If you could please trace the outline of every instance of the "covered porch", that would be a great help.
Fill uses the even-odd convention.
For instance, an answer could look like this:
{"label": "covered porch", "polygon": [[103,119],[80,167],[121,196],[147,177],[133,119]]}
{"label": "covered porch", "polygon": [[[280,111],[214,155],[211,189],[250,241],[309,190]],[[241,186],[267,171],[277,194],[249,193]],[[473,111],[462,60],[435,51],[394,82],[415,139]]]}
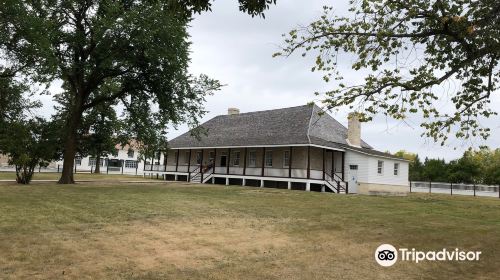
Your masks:
{"label": "covered porch", "polygon": [[293,187],[293,183],[303,183],[308,191],[310,184],[325,184],[325,180],[333,183],[344,182],[345,172],[344,167],[345,151],[312,145],[302,145],[300,146],[279,146],[245,147],[187,148],[172,149],[165,153],[164,165],[145,165],[145,171],[159,171],[165,175],[165,179],[174,180],[180,180],[200,183],[237,184],[247,185],[247,183],[258,181],[260,186],[264,186],[269,182],[274,182],[278,185],[286,184],[289,189]]}

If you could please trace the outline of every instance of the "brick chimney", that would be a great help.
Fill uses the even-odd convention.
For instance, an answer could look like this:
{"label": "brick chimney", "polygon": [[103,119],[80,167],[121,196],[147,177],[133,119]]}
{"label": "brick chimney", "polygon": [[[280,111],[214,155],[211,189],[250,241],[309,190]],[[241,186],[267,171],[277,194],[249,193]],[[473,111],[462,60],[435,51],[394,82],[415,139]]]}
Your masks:
{"label": "brick chimney", "polygon": [[241,111],[237,108],[228,108],[228,115],[238,115],[240,112]]}
{"label": "brick chimney", "polygon": [[355,112],[353,112],[348,115],[348,136],[347,140],[348,144],[352,146],[359,147],[361,146],[361,126],[359,118],[360,117],[359,113]]}

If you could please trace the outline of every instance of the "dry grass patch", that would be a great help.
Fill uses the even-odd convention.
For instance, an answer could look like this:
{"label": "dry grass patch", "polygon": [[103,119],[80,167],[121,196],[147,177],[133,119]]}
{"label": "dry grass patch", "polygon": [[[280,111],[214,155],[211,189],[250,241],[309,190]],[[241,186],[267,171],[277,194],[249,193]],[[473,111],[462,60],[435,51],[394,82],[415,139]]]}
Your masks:
{"label": "dry grass patch", "polygon": [[[294,191],[232,187],[195,187],[184,184],[156,185],[97,186],[92,184],[76,186],[0,186],[0,236],[0,279],[423,279],[456,279],[460,278],[491,279],[500,272],[496,262],[498,258],[500,202],[496,200],[417,195],[403,198],[394,198],[332,195]],[[373,259],[374,249],[385,242],[404,247],[425,249],[450,248],[481,249],[485,258],[479,263],[398,263],[389,269],[378,266]]]}

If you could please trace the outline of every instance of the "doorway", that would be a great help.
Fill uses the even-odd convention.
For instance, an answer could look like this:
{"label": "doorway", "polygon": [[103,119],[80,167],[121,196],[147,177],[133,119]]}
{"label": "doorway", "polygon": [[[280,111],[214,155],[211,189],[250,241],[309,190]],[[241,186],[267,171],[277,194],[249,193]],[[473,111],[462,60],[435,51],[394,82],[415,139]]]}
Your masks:
{"label": "doorway", "polygon": [[227,156],[225,155],[221,155],[220,160],[220,166],[222,167],[226,167],[227,165]]}
{"label": "doorway", "polygon": [[349,176],[348,181],[349,193],[357,193],[358,181],[357,182],[358,165],[349,165]]}

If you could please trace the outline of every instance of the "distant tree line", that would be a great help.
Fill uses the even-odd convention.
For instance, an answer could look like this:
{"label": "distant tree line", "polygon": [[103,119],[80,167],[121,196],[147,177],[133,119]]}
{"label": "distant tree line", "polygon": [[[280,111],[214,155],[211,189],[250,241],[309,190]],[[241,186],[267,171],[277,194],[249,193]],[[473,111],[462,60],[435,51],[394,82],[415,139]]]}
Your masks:
{"label": "distant tree line", "polygon": [[411,153],[404,151],[400,151],[394,154],[410,161],[409,172],[409,181],[429,181],[440,182],[463,183],[471,183],[492,185],[496,185],[500,184],[500,148],[495,149],[491,149],[487,147],[483,147],[478,150],[469,150],[465,152],[461,158],[447,162],[443,159],[426,158],[422,161],[417,154]]}

